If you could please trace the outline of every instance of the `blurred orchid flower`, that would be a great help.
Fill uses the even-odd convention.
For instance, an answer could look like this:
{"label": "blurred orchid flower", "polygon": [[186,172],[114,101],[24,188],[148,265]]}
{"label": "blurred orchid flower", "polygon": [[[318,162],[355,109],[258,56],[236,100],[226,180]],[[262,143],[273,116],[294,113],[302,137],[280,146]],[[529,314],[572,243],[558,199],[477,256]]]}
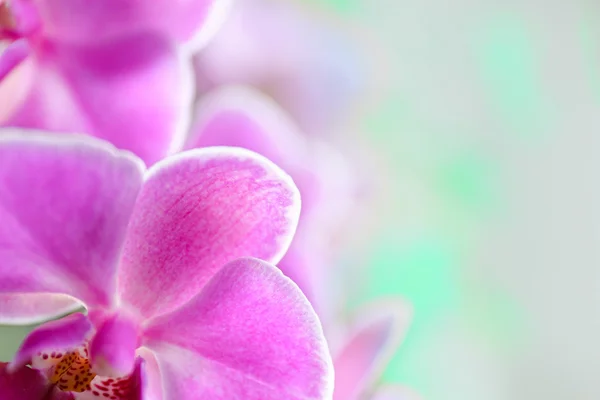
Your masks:
{"label": "blurred orchid flower", "polygon": [[256,87],[270,95],[292,115],[303,131],[309,134],[327,134],[341,114],[359,95],[363,87],[363,67],[360,63],[361,58],[344,33],[338,31],[333,23],[319,21],[316,14],[297,4],[273,0],[243,0],[235,2],[227,19],[207,46],[195,56],[196,80],[199,91],[203,93],[225,84],[244,84]]}
{"label": "blurred orchid flower", "polygon": [[150,165],[167,155],[170,150],[180,147],[189,123],[189,111],[193,97],[193,76],[190,57],[191,46],[185,46],[183,42],[208,35],[222,18],[227,0],[88,0],[7,0],[0,4],[0,39],[11,42],[0,56],[0,125],[42,129],[57,132],[82,132],[110,141],[120,148],[133,151]]}
{"label": "blurred orchid flower", "polygon": [[[247,150],[220,147],[187,151],[165,159],[145,172],[141,160],[100,140],[82,135],[57,135],[13,130],[0,136],[0,252],[0,304],[10,303],[10,314],[0,314],[0,323],[48,318],[64,309],[66,301],[87,307],[88,315],[76,314],[39,326],[27,336],[7,369],[16,375],[0,374],[0,389],[10,394],[14,388],[6,389],[6,382],[19,383],[26,363],[40,371],[50,396],[71,393],[75,399],[105,398],[116,399],[224,399],[331,399],[333,368],[319,320],[301,291],[275,267],[289,245],[299,217],[299,194],[290,178],[267,159]],[[54,314],[48,305],[58,303]]]}
{"label": "blurred orchid flower", "polygon": [[289,117],[270,99],[256,90],[239,86],[230,86],[221,88],[205,96],[196,109],[195,119],[186,148],[218,146],[233,146],[246,148],[267,157],[288,172],[298,186],[303,202],[298,229],[287,253],[277,265],[286,275],[296,282],[312,302],[326,327],[326,331],[331,348],[339,347],[334,353],[334,367],[336,372],[334,400],[352,400],[360,398],[381,373],[400,343],[407,328],[411,312],[408,306],[400,300],[374,303],[358,317],[360,325],[349,333],[338,334],[333,320],[335,295],[331,266],[331,251],[327,236],[348,213],[351,202],[352,185],[348,172],[338,154],[322,143],[301,135]]}

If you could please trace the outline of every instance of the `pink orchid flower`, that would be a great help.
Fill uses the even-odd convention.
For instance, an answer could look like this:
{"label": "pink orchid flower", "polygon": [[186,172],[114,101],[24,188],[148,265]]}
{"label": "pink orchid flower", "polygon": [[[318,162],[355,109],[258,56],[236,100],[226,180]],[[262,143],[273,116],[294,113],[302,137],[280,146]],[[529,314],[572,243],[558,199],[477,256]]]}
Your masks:
{"label": "pink orchid flower", "polygon": [[373,303],[357,317],[356,327],[347,332],[339,333],[334,330],[340,325],[333,320],[336,309],[330,304],[336,300],[331,278],[331,251],[328,244],[328,234],[348,212],[351,189],[351,183],[344,165],[337,154],[323,143],[303,136],[288,116],[272,101],[254,89],[236,86],[221,88],[205,96],[196,109],[195,119],[186,148],[217,146],[235,146],[249,149],[265,156],[279,165],[292,176],[304,200],[298,229],[287,253],[277,265],[285,274],[297,283],[311,301],[326,325],[327,338],[334,353],[334,367],[336,372],[334,400],[353,400],[361,398],[380,375],[399,345],[406,331],[411,313],[410,308],[400,300]]}
{"label": "pink orchid flower", "polygon": [[229,84],[242,84],[254,86],[273,96],[294,118],[306,134],[331,134],[331,128],[363,89],[363,69],[357,49],[333,21],[325,21],[306,7],[298,4],[273,0],[237,0],[234,4],[226,20],[207,46],[200,51],[195,58],[196,78],[197,87],[201,93]]}
{"label": "pink orchid flower", "polygon": [[84,305],[88,315],[78,313],[39,326],[26,337],[7,370],[15,375],[0,374],[0,393],[14,393],[26,364],[39,371],[50,400],[68,394],[76,400],[93,398],[186,400],[199,399],[331,399],[333,388],[333,367],[319,319],[297,286],[274,266],[289,246],[299,215],[299,194],[291,179],[269,160],[248,150],[219,147],[186,151],[161,161],[145,171],[140,159],[89,136],[12,131],[0,137],[0,323],[40,321]]}
{"label": "pink orchid flower", "polygon": [[120,148],[131,150],[150,165],[167,155],[169,151],[180,146],[189,122],[189,110],[193,97],[193,76],[189,54],[193,46],[184,43],[209,36],[221,19],[228,0],[18,0],[6,0],[0,7],[0,38],[11,42],[0,56],[0,126],[42,129],[57,132],[82,132],[110,141]]}

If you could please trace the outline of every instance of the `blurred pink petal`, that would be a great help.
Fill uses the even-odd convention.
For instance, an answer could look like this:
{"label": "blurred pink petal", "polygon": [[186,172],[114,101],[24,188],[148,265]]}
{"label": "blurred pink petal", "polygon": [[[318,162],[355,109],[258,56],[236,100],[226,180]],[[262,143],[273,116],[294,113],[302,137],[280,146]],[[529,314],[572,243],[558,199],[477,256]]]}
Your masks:
{"label": "blurred pink petal", "polygon": [[[202,398],[219,399],[330,399],[332,388],[329,379],[333,371],[317,316],[293,283],[272,266],[260,260],[247,258],[234,261],[217,273],[199,295],[177,311],[157,318],[151,322],[145,334],[148,339],[148,346],[156,351],[160,367],[165,375],[165,391],[173,398],[182,400]],[[202,374],[195,375],[188,373],[202,367]],[[170,345],[156,344],[157,340]]]}
{"label": "blurred pink petal", "polygon": [[300,207],[300,199],[296,188],[290,178],[268,160],[244,149],[213,147],[181,153],[155,165],[148,173],[147,179],[138,199],[125,244],[120,275],[120,291],[122,298],[145,316],[168,312],[188,301],[226,263],[242,256],[252,256],[274,263],[279,261],[288,247],[296,228]]}
{"label": "blurred pink petal", "polygon": [[0,191],[2,195],[0,202],[0,293],[58,293],[71,295],[89,306],[109,306],[113,302],[117,265],[130,216],[142,181],[142,166],[140,161],[125,153],[116,151],[111,145],[82,135],[52,135],[14,129],[4,129],[0,135]]}
{"label": "blurred pink petal", "polygon": [[44,35],[53,40],[74,43],[104,42],[117,39],[124,36],[141,32],[156,32],[172,41],[183,43],[188,42],[201,33],[204,28],[214,29],[214,27],[207,27],[204,23],[211,18],[211,13],[222,13],[221,8],[228,6],[229,0],[154,0],[150,1],[130,0],[34,0],[39,12],[43,25]]}
{"label": "blurred pink petal", "polygon": [[400,344],[408,327],[411,311],[407,304],[398,300],[391,300],[385,303],[377,302],[369,305],[367,309],[362,312],[363,320],[360,327],[356,329],[344,346],[334,358],[335,375],[335,385],[334,400],[345,400],[358,399],[382,372]]}
{"label": "blurred pink petal", "polygon": [[328,134],[332,124],[346,108],[351,100],[355,99],[362,85],[361,67],[358,56],[343,35],[330,25],[317,21],[316,16],[295,3],[269,0],[245,0],[236,2],[228,18],[212,40],[196,57],[197,85],[202,93],[224,84],[247,84],[257,87],[270,94],[290,112],[307,133]]}
{"label": "blurred pink petal", "polygon": [[10,84],[11,76],[7,76],[7,82],[0,82],[0,104],[4,110],[0,111],[0,123],[5,126],[13,126],[43,129],[58,132],[86,133],[110,141],[117,147],[133,151],[148,164],[154,163],[179,146],[187,127],[188,105],[191,101],[191,77],[187,58],[169,41],[158,35],[146,33],[135,33],[113,41],[84,46],[57,42],[42,41],[33,48],[32,56],[12,71],[19,82]]}

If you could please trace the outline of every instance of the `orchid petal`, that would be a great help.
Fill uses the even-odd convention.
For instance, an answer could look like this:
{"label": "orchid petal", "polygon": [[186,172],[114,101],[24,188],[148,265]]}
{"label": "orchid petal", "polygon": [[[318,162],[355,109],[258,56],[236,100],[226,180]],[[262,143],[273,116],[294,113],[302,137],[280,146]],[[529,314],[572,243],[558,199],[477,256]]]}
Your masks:
{"label": "orchid petal", "polygon": [[10,369],[14,370],[30,362],[33,357],[50,349],[53,351],[63,352],[57,356],[55,353],[52,354],[57,360],[61,358],[63,354],[80,346],[84,343],[86,337],[92,329],[92,325],[85,315],[80,313],[76,313],[55,321],[48,322],[36,328],[25,338],[9,366]]}
{"label": "orchid petal", "polygon": [[242,147],[261,154],[278,165],[291,164],[301,164],[303,160],[298,158],[306,153],[306,145],[305,140],[292,121],[275,102],[259,92],[248,87],[238,86],[226,86],[205,95],[196,107],[194,119],[186,148],[217,146],[229,146]]}
{"label": "orchid petal", "polygon": [[69,296],[58,294],[44,293],[32,294],[10,293],[0,293],[0,324],[21,325],[26,325],[43,322],[61,315],[67,314],[77,309],[83,307],[81,303]]}
{"label": "orchid petal", "polygon": [[42,399],[59,400],[68,400],[73,399],[71,395],[67,393],[56,391],[50,386],[46,378],[40,371],[26,367],[19,368],[15,371],[9,371],[8,364],[0,362],[0,397],[4,400],[38,400]]}
{"label": "orchid petal", "polygon": [[37,4],[41,18],[44,22],[44,34],[49,37],[60,41],[87,43],[111,40],[129,34],[142,31],[154,31],[172,40],[183,42],[191,40],[203,27],[204,22],[210,17],[211,12],[217,12],[224,0],[156,0],[148,1],[126,0],[106,0],[91,2],[83,0],[37,0]]}
{"label": "orchid petal", "polygon": [[378,389],[372,398],[372,400],[418,400],[421,398],[415,392],[405,387],[393,385],[385,385]]}
{"label": "orchid petal", "polygon": [[242,256],[253,256],[274,263],[278,262],[288,248],[298,220],[300,200],[298,192],[289,176],[265,158],[244,149],[214,147],[184,152],[158,163],[150,170],[135,207],[123,253],[123,262],[119,276],[120,293],[124,301],[136,308],[144,317],[168,312],[181,305],[197,294],[208,280],[229,261]]}
{"label": "orchid petal", "polygon": [[18,91],[19,104],[13,105],[13,92],[9,84],[0,86],[0,104],[7,103],[11,113],[2,112],[2,125],[42,129],[57,132],[81,132],[107,140],[119,148],[131,150],[148,164],[152,164],[181,146],[187,128],[192,97],[191,81],[192,77],[187,55],[178,50],[172,43],[154,34],[136,34],[113,41],[92,46],[79,46],[61,43],[43,42],[31,63],[25,63],[14,69],[15,74],[22,68],[35,71],[21,74],[21,82]]}
{"label": "orchid petal", "polygon": [[142,181],[142,166],[140,161],[127,153],[118,151],[107,143],[81,135],[56,135],[6,128],[0,132],[0,244],[0,293],[60,293],[73,296],[87,305],[109,306],[113,300],[116,276],[116,268],[130,215]]}
{"label": "orchid petal", "polygon": [[183,400],[202,398],[221,399],[325,399],[331,397],[333,373],[331,361],[319,321],[310,304],[292,281],[282,275],[278,269],[258,259],[242,258],[230,263],[215,275],[198,296],[173,313],[161,316],[150,322],[145,334],[148,347],[156,351],[159,365],[164,377],[166,400],[174,399]]}
{"label": "orchid petal", "polygon": [[136,323],[126,316],[119,313],[117,313],[108,317],[99,325],[90,345],[90,354],[92,365],[94,372],[102,376],[117,377],[128,375],[132,372],[135,366],[135,353],[138,346],[138,328]]}
{"label": "orchid petal", "polygon": [[334,400],[344,400],[358,398],[384,368],[391,358],[399,345],[406,331],[411,312],[407,304],[399,301],[392,301],[384,304],[378,302],[370,305],[363,313],[368,320],[362,324],[334,359],[334,364],[336,370]]}

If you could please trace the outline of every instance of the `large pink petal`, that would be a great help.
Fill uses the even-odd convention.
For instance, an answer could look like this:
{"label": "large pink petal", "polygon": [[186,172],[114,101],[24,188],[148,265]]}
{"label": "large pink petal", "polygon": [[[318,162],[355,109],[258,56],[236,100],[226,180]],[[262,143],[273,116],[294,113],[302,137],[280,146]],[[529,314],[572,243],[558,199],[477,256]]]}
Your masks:
{"label": "large pink petal", "polygon": [[36,132],[4,129],[0,135],[0,246],[0,293],[61,293],[73,296],[88,305],[109,306],[113,300],[117,265],[130,216],[141,185],[143,167],[140,160],[105,143],[83,135],[55,135]]}
{"label": "large pink petal", "polygon": [[0,324],[20,325],[21,324],[25,325],[39,323],[70,312],[82,307],[80,302],[69,296],[60,294],[44,293],[33,294],[13,293],[0,293]]}
{"label": "large pink petal", "polygon": [[252,256],[276,263],[287,250],[298,221],[300,200],[298,192],[289,176],[265,158],[244,149],[214,147],[184,152],[158,163],[151,169],[135,207],[125,247],[119,279],[121,298],[147,316],[168,312],[184,303],[197,293],[212,276],[229,261],[244,256]]}
{"label": "large pink petal", "polygon": [[231,262],[212,278],[200,294],[175,312],[157,318],[148,325],[146,336],[149,347],[156,350],[160,368],[164,376],[166,399],[188,400],[200,398],[257,400],[282,399],[325,399],[331,397],[333,373],[329,354],[319,321],[311,306],[292,281],[282,275],[278,269],[260,260],[244,258]]}
{"label": "large pink petal", "polygon": [[86,43],[104,41],[125,35],[142,31],[154,31],[172,40],[183,42],[191,40],[201,29],[212,12],[219,12],[218,8],[222,7],[226,1],[220,0],[66,0],[35,0],[40,12],[40,16],[44,23],[44,34],[49,37],[68,42],[82,42]]}
{"label": "large pink petal", "polygon": [[[35,128],[60,132],[74,132],[90,134],[109,141],[119,148],[133,151],[148,164],[152,164],[171,152],[180,148],[188,125],[192,98],[191,71],[188,57],[169,41],[154,34],[137,34],[121,38],[117,41],[88,46],[61,44],[45,41],[39,44],[33,57],[13,70],[12,74],[20,79],[19,85],[10,84],[13,77],[0,86],[0,104],[6,103],[11,112],[0,111],[1,125]],[[16,90],[18,104],[13,104]]]}
{"label": "large pink petal", "polygon": [[407,304],[396,300],[384,303],[378,302],[370,305],[363,313],[365,319],[334,359],[334,364],[336,373],[335,382],[334,400],[346,400],[358,398],[365,390],[381,373],[397,349],[406,331],[411,312]]}
{"label": "large pink petal", "polygon": [[42,399],[55,400],[69,400],[73,399],[72,394],[61,392],[50,386],[46,378],[40,371],[25,367],[20,368],[15,371],[8,372],[8,363],[4,363],[0,362],[0,398],[3,400],[38,400]]}
{"label": "large pink petal", "polygon": [[43,324],[32,331],[28,335],[24,340],[17,352],[10,365],[11,369],[19,368],[30,362],[38,353],[43,353],[48,350],[62,352],[62,356],[56,356],[58,360],[67,352],[75,349],[83,344],[87,336],[91,331],[93,327],[91,323],[86,316],[80,313],[75,313],[61,319]]}

